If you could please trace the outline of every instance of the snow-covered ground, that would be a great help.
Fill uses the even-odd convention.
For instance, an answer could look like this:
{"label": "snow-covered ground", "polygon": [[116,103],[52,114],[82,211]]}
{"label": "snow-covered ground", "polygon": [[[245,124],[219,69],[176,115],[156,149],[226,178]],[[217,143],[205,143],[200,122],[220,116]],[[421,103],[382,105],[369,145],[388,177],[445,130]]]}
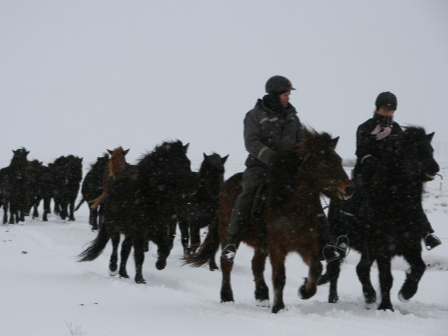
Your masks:
{"label": "snow-covered ground", "polygon": [[[448,182],[439,178],[427,184],[424,196],[424,207],[443,245],[432,251],[423,251],[423,257],[429,266],[421,281],[418,292],[410,302],[405,304],[398,301],[397,294],[404,280],[407,265],[400,257],[393,260],[394,283],[392,296],[395,312],[387,312],[365,309],[360,284],[354,271],[359,255],[352,251],[344,264],[339,283],[340,302],[336,304],[327,303],[328,287],[320,287],[317,294],[309,300],[303,302],[297,295],[297,290],[307,273],[307,268],[297,255],[290,255],[287,261],[287,280],[285,291],[287,310],[278,314],[271,314],[270,309],[256,306],[253,293],[254,287],[250,266],[252,251],[245,246],[240,248],[232,275],[235,303],[220,304],[221,272],[211,272],[206,268],[196,269],[181,265],[182,247],[177,237],[165,271],[155,269],[156,247],[151,245],[143,268],[147,285],[135,284],[132,280],[108,276],[108,260],[111,250],[110,243],[103,255],[93,262],[77,263],[76,257],[97,234],[90,231],[87,206],[83,205],[77,213],[75,222],[64,222],[52,215],[48,222],[27,219],[25,223],[18,225],[0,225],[0,336],[99,335],[184,335],[216,335],[302,335],[362,336],[367,335],[448,335]],[[378,288],[377,273],[375,268],[372,273],[373,283]],[[233,174],[239,167],[227,167],[228,175]],[[135,272],[131,261],[128,268],[131,278]],[[448,178],[448,164],[440,173]],[[270,280],[270,268],[268,264],[266,278]]]}

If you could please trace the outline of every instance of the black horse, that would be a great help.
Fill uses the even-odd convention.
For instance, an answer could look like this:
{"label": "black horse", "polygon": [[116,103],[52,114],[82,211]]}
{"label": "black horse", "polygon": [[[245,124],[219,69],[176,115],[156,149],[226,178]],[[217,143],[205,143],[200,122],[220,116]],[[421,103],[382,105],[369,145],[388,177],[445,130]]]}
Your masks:
{"label": "black horse", "polygon": [[204,153],[204,159],[199,170],[198,174],[194,174],[197,180],[197,190],[192,194],[178,194],[175,199],[176,213],[178,217],[181,234],[181,239],[185,254],[195,253],[201,242],[200,237],[200,229],[209,225],[216,213],[219,203],[219,193],[224,180],[224,176],[225,170],[224,166],[228,156],[222,157],[215,153],[209,156]]}
{"label": "black horse", "polygon": [[[391,272],[391,259],[395,256],[403,256],[410,266],[410,271],[406,274],[406,279],[399,293],[399,301],[406,302],[414,296],[417,291],[419,282],[426,268],[421,255],[422,251],[421,242],[425,232],[425,228],[423,218],[422,199],[423,183],[433,179],[439,171],[439,167],[433,156],[433,150],[431,143],[434,133],[427,135],[424,129],[419,127],[407,127],[405,131],[401,133],[395,145],[391,147],[384,153],[379,166],[373,178],[372,186],[360,196],[355,194],[354,201],[359,202],[357,208],[357,218],[352,217],[349,208],[350,204],[339,201],[332,200],[330,205],[329,216],[330,223],[336,228],[342,224],[346,227],[345,231],[349,233],[349,246],[361,253],[361,259],[356,269],[358,277],[362,284],[365,301],[368,309],[376,305],[376,293],[370,281],[370,271],[372,264],[376,261],[378,265],[381,294],[381,301],[377,310],[393,310],[390,295],[393,279]],[[329,302],[338,302],[337,283],[340,270],[340,260],[328,264],[327,272],[321,279],[319,284],[330,282]]]}
{"label": "black horse", "polygon": [[[96,163],[92,164],[90,170],[86,175],[82,183],[81,190],[82,198],[74,210],[77,211],[84,202],[91,203],[102,194],[103,190],[102,177],[103,173],[107,166],[109,162],[109,156],[106,152],[102,157],[98,157]],[[92,227],[92,230],[98,230],[99,224],[101,224],[103,220],[103,216],[102,205],[97,208],[93,209],[89,206],[90,215],[89,216],[89,223]]]}
{"label": "black horse", "polygon": [[14,155],[9,166],[0,170],[0,193],[3,199],[2,201],[4,210],[4,215],[3,222],[5,225],[8,221],[8,207],[10,213],[9,224],[14,224],[25,220],[25,215],[28,205],[26,194],[27,183],[26,168],[28,164],[27,155],[30,153],[23,147],[15,151],[13,150]]}
{"label": "black horse", "polygon": [[26,188],[28,203],[28,208],[27,212],[33,211],[32,216],[33,219],[39,217],[38,207],[41,201],[44,200],[42,221],[48,221],[48,215],[51,211],[50,206],[52,194],[51,193],[52,176],[50,169],[37,160],[32,160],[28,165],[26,169],[26,174],[27,188]]}
{"label": "black horse", "polygon": [[[150,153],[143,156],[135,168],[123,174],[109,185],[104,202],[104,222],[98,233],[97,237],[84,252],[79,255],[80,261],[92,261],[100,255],[110,239],[112,240],[113,248],[109,267],[111,275],[115,275],[117,271],[118,250],[121,234],[125,234],[125,239],[122,245],[119,275],[125,278],[129,277],[126,270],[126,263],[132,247],[134,247],[134,256],[136,268],[135,283],[145,283],[142,273],[145,249],[148,241],[154,242],[158,247],[158,260],[155,267],[160,270],[165,268],[167,258],[172,248],[177,221],[175,209],[173,202],[174,195],[192,190],[190,161],[186,155],[188,144],[184,146],[181,141],[164,142],[158,146]],[[131,174],[137,169],[137,174]]]}
{"label": "black horse", "polygon": [[63,221],[68,217],[70,221],[75,221],[74,212],[75,202],[80,188],[80,184],[82,180],[82,158],[76,157],[72,155],[67,156],[62,156],[55,160],[54,163],[49,165],[53,175],[52,193],[54,201],[54,213],[60,216]]}

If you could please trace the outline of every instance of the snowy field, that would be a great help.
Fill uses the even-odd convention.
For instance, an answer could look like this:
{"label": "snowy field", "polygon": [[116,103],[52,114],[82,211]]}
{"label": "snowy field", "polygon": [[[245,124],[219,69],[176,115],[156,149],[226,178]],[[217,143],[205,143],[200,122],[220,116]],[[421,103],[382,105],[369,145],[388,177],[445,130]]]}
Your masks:
{"label": "snowy field", "polygon": [[[250,263],[252,252],[245,246],[240,248],[232,275],[235,303],[221,304],[219,295],[221,278],[221,271],[211,272],[206,268],[196,269],[181,265],[182,248],[178,236],[164,271],[155,269],[156,247],[151,245],[143,268],[147,285],[135,284],[132,279],[134,274],[133,262],[129,262],[128,269],[131,279],[122,279],[108,275],[108,260],[111,249],[110,243],[103,255],[93,262],[77,263],[76,257],[97,234],[90,231],[87,206],[83,205],[77,213],[75,222],[64,222],[53,215],[45,224],[40,219],[27,221],[19,225],[0,225],[0,298],[0,332],[0,336],[107,335],[207,336],[266,335],[325,335],[338,336],[391,335],[400,336],[448,335],[448,181],[439,178],[427,184],[424,196],[424,208],[443,245],[432,251],[423,251],[423,258],[429,266],[422,279],[418,292],[410,302],[405,304],[398,301],[397,294],[405,278],[406,263],[400,257],[393,260],[394,284],[391,297],[396,312],[365,310],[360,283],[354,270],[360,256],[352,251],[344,264],[339,283],[340,302],[336,304],[327,303],[328,287],[319,287],[318,293],[310,300],[302,301],[297,295],[297,290],[307,273],[307,268],[297,255],[290,255],[287,261],[287,281],[285,289],[285,302],[287,310],[275,315],[269,309],[256,306]],[[372,272],[373,282],[378,291],[377,273],[375,268]],[[227,167],[228,177],[242,167]],[[448,163],[440,173],[448,178]],[[270,279],[270,264],[265,278]]]}

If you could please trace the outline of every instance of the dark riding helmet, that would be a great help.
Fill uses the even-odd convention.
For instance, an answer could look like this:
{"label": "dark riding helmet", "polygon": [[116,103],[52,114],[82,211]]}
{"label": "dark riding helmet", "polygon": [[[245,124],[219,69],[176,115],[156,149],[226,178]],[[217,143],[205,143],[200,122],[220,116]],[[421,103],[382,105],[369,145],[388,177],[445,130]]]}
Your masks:
{"label": "dark riding helmet", "polygon": [[293,90],[297,90],[296,89],[292,87],[292,83],[285,77],[277,75],[268,79],[265,86],[266,93],[269,93],[274,91],[277,92],[285,92]]}
{"label": "dark riding helmet", "polygon": [[378,95],[378,96],[375,102],[376,108],[378,108],[376,109],[383,108],[387,110],[396,110],[397,108],[397,99],[395,95],[393,93],[389,92],[383,92]]}

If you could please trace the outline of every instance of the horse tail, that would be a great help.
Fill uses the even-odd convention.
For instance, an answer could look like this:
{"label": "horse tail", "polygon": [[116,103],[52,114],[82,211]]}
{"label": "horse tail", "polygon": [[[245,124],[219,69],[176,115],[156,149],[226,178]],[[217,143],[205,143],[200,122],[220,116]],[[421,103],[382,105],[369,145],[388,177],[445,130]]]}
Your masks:
{"label": "horse tail", "polygon": [[181,259],[184,261],[183,265],[188,264],[192,267],[200,267],[204,265],[213,259],[218,249],[220,244],[219,225],[219,217],[215,216],[209,226],[208,232],[204,241],[201,245],[197,253],[195,254],[184,257]]}
{"label": "horse tail", "polygon": [[95,210],[96,208],[104,202],[105,194],[106,193],[102,193],[100,196],[92,201],[93,203],[90,207]]}
{"label": "horse tail", "polygon": [[82,198],[76,207],[74,211],[77,211],[80,207],[85,201],[85,200],[86,199]]}
{"label": "horse tail", "polygon": [[91,242],[89,247],[84,251],[78,255],[79,262],[89,261],[94,261],[97,257],[101,255],[108,242],[110,238],[108,231],[107,233],[106,225],[102,225],[100,229],[96,238]]}

